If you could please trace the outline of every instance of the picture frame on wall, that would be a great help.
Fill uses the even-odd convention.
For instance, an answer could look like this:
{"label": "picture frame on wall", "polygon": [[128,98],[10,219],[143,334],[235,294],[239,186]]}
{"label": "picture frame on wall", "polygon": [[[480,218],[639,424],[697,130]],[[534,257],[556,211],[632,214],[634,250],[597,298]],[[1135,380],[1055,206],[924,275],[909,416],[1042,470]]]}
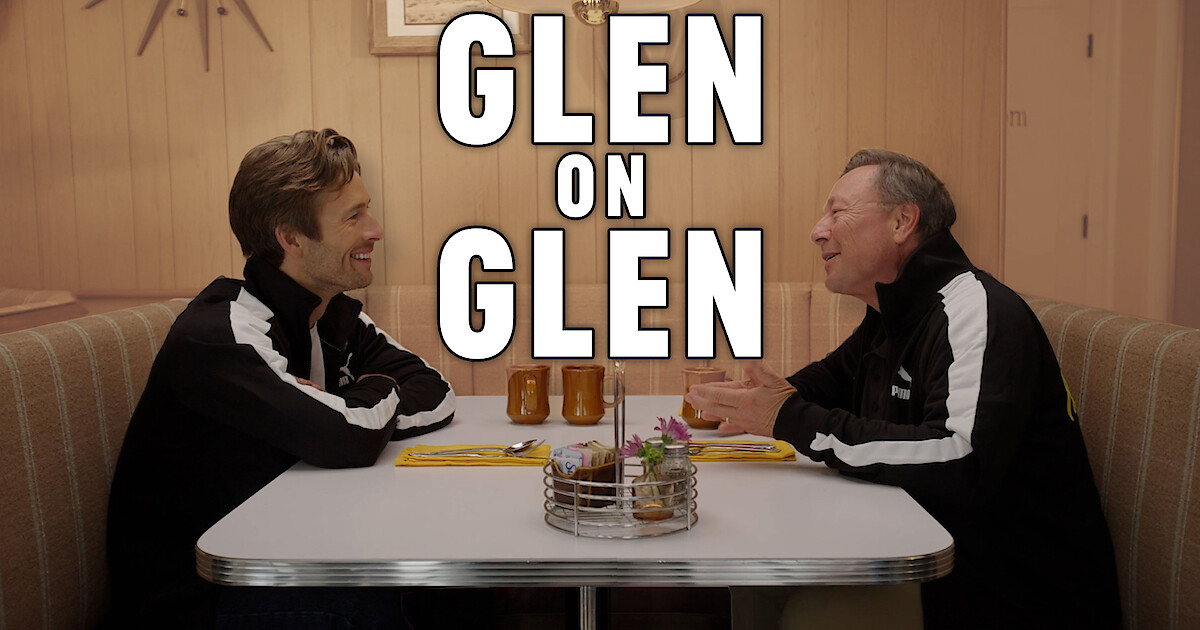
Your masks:
{"label": "picture frame on wall", "polygon": [[440,34],[446,23],[456,16],[471,11],[488,12],[499,16],[509,25],[517,53],[529,51],[529,16],[495,7],[486,0],[370,0],[370,53],[376,55],[415,55],[436,54]]}

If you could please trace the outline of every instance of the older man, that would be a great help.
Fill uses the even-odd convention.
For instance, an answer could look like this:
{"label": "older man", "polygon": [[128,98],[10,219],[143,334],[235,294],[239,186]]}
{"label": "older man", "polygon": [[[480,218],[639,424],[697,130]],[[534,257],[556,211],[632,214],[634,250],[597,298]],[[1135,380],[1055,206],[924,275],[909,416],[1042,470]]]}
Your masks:
{"label": "older man", "polygon": [[951,533],[955,541],[955,568],[950,576],[922,586],[926,628],[1115,628],[1121,624],[1113,552],[1069,391],[1043,329],[1022,298],[971,263],[949,231],[957,214],[945,186],[927,167],[909,157],[882,150],[863,150],[852,157],[831,192],[811,238],[821,250],[829,290],[861,299],[870,307],[856,331],[836,350],[785,379],[756,363],[747,367],[747,381],[694,387],[687,399],[707,417],[726,421],[722,428],[784,439],[809,457],[851,476],[904,488]]}

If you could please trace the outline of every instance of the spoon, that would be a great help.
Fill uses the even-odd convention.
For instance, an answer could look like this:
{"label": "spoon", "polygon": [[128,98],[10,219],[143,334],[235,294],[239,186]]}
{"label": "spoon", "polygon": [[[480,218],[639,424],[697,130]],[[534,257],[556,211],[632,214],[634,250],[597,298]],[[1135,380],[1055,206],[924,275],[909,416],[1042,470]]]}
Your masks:
{"label": "spoon", "polygon": [[[463,449],[457,449],[417,453],[410,453],[409,456],[420,457],[425,457],[451,455],[460,455],[486,457],[521,457],[527,452],[541,445],[545,441],[540,439],[530,439],[505,447],[492,447],[488,446]],[[482,452],[499,451],[496,455]]]}

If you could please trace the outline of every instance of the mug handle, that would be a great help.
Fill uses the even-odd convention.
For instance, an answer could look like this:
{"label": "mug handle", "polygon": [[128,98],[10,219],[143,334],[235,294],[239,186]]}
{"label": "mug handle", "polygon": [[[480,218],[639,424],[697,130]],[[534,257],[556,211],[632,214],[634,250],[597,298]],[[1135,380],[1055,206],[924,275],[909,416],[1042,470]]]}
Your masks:
{"label": "mug handle", "polygon": [[611,402],[605,399],[602,392],[601,398],[603,406],[606,410],[612,408],[621,403],[624,399],[624,385],[623,381],[618,381],[613,374],[609,374],[603,377],[603,383],[614,382],[613,392],[614,396]]}

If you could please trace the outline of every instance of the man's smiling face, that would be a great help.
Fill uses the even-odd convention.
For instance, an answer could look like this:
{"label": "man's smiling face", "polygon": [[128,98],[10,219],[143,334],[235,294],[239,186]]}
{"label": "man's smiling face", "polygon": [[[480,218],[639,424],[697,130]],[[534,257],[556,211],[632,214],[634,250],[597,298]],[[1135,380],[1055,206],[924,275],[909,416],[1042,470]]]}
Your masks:
{"label": "man's smiling face", "polygon": [[856,168],[842,176],[833,187],[824,208],[823,216],[812,230],[811,239],[820,247],[827,277],[825,284],[831,292],[855,296],[878,309],[875,283],[887,283],[895,280],[907,251],[897,240],[897,207],[884,204],[874,185],[874,179],[880,167],[873,165]]}
{"label": "man's smiling face", "polygon": [[369,211],[370,197],[358,173],[340,189],[319,193],[316,202],[320,240],[315,240],[299,235],[303,253],[298,281],[303,286],[326,300],[341,292],[368,286],[373,279],[371,255],[375,242],[382,238],[382,228]]}

